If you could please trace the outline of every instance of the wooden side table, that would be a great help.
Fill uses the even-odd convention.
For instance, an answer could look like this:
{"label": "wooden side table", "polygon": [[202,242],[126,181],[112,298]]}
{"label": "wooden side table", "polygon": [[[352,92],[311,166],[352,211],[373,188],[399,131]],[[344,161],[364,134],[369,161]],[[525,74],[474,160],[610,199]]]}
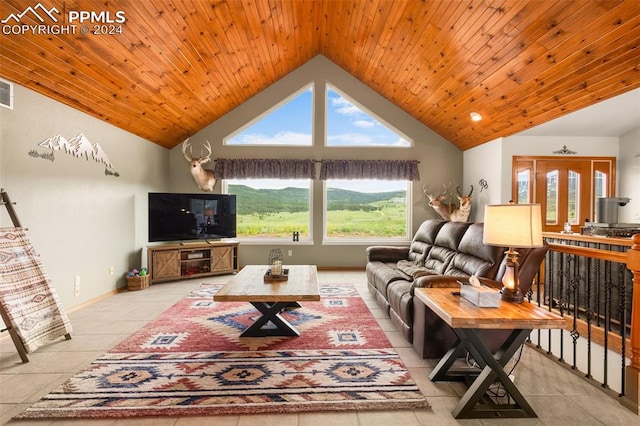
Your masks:
{"label": "wooden side table", "polygon": [[[454,295],[451,288],[420,288],[415,290],[415,297],[432,310],[453,329],[458,339],[454,345],[440,361],[429,377],[432,381],[463,381],[469,384],[468,389],[452,412],[455,418],[461,419],[472,418],[510,418],[537,417],[535,412],[504,370],[505,366],[523,343],[533,329],[546,329],[565,328],[567,319],[527,302],[517,304],[501,301],[498,308],[480,308],[458,295]],[[477,329],[503,329],[512,330],[509,336],[499,350],[493,355],[478,334]],[[488,389],[496,381],[503,385],[513,404],[496,404],[485,396]],[[466,353],[467,349],[481,368],[465,367],[453,367],[455,361]]]}

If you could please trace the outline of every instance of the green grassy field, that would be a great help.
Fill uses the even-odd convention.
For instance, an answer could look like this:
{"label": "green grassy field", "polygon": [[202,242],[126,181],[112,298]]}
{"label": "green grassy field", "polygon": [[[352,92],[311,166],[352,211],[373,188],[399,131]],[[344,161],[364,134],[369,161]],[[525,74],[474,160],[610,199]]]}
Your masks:
{"label": "green grassy field", "polygon": [[246,237],[281,238],[281,237],[290,238],[294,231],[299,231],[301,239],[309,237],[309,228],[308,214],[305,212],[297,212],[293,213],[285,212],[278,213],[250,214],[238,214],[236,219],[237,221],[237,232],[238,236]]}
{"label": "green grassy field", "polygon": [[[327,221],[328,225],[327,236],[332,237],[362,238],[373,237],[404,237],[406,233],[406,206],[402,203],[387,202],[377,206],[379,210],[367,211],[336,210],[327,212]],[[300,232],[300,239],[309,237],[308,220],[307,212],[299,212],[293,213],[282,212],[278,213],[250,214],[237,214],[237,231],[239,236],[250,237],[280,237],[289,238],[295,230]]]}
{"label": "green grassy field", "polygon": [[[327,237],[344,238],[358,238],[377,237],[390,238],[406,236],[406,192],[401,190],[373,193],[365,193],[335,188],[329,188],[327,192],[328,211],[327,216]],[[289,187],[278,189],[258,189],[243,185],[229,185],[229,192],[237,195],[237,235],[241,237],[282,238],[291,238],[293,232],[299,232],[301,240],[310,236],[308,213],[309,205],[309,189]]]}
{"label": "green grassy field", "polygon": [[374,237],[385,237],[389,238],[398,237],[404,237],[406,234],[406,208],[404,204],[394,203],[387,203],[378,210],[370,211],[357,211],[337,210],[327,212],[327,237],[334,237],[361,238]]}

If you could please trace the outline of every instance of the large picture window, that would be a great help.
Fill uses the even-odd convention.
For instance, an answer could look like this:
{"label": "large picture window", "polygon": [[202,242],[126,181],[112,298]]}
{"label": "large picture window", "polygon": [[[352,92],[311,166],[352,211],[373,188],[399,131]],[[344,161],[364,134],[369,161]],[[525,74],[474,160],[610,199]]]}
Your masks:
{"label": "large picture window", "polygon": [[306,87],[281,103],[275,106],[260,117],[224,140],[224,145],[231,145],[254,146],[258,145],[269,146],[312,146],[313,85]]}
{"label": "large picture window", "polygon": [[405,181],[357,180],[326,180],[325,185],[325,241],[382,240],[409,240],[410,210],[406,207],[411,204],[409,198],[411,184]]}
{"label": "large picture window", "polygon": [[269,240],[274,239],[285,239],[291,242],[293,233],[297,232],[301,241],[311,239],[311,217],[310,213],[311,187],[311,180],[299,179],[290,180],[272,179],[245,179],[241,180],[225,180],[225,193],[236,194],[237,212],[237,237],[243,239]]}
{"label": "large picture window", "polygon": [[412,145],[410,139],[376,117],[354,101],[327,84],[326,98],[327,102],[326,111],[327,115],[326,128],[326,145],[337,147],[343,146],[366,147],[408,147]]}

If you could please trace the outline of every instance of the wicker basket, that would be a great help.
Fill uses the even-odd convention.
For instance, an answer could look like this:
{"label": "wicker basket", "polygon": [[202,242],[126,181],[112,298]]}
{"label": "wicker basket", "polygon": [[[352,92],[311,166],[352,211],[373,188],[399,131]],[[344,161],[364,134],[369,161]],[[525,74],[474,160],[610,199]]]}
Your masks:
{"label": "wicker basket", "polygon": [[149,274],[144,276],[127,276],[126,278],[128,290],[133,291],[142,290],[148,288],[150,283]]}

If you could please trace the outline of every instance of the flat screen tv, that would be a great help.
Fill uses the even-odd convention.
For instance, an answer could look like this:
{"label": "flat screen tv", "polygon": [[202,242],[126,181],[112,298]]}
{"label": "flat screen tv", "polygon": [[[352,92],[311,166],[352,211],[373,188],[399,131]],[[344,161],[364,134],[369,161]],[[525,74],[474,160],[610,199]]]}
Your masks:
{"label": "flat screen tv", "polygon": [[216,240],[224,238],[232,238],[236,236],[236,196],[231,194],[196,194],[174,193],[148,193],[148,208],[149,242],[170,241],[207,240]]}

